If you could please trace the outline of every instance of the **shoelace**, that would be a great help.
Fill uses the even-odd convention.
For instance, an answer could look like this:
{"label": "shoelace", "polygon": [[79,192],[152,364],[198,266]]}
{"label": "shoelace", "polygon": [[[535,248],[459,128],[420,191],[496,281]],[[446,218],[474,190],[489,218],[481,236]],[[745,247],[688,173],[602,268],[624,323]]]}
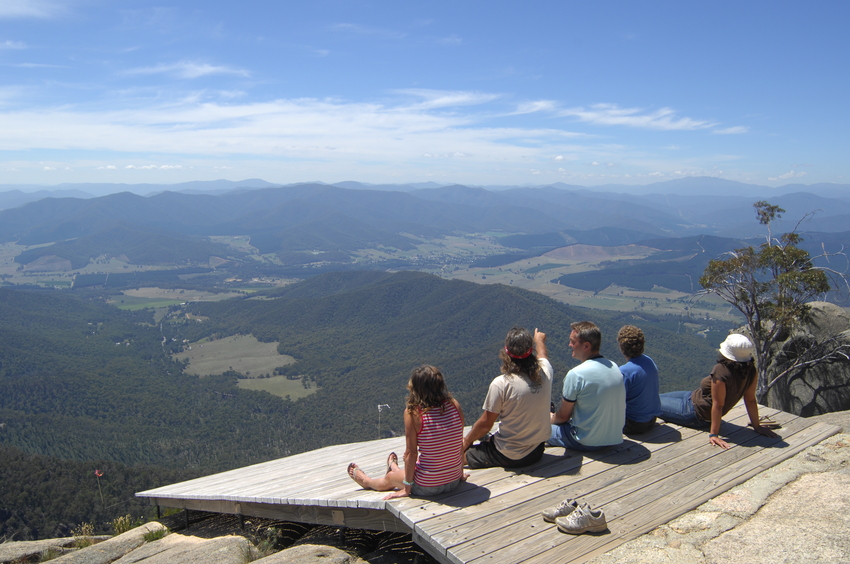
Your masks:
{"label": "shoelace", "polygon": [[562,511],[568,507],[575,507],[575,502],[572,500],[569,499],[562,501],[560,505],[558,507],[558,512]]}

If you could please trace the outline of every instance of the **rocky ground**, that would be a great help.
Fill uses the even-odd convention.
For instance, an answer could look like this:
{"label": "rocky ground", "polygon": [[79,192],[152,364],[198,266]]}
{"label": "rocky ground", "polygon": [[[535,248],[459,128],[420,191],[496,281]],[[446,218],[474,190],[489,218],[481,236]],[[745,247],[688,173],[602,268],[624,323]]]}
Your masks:
{"label": "rocky ground", "polygon": [[[750,564],[770,564],[806,562],[850,562],[850,411],[819,416],[819,420],[842,427],[843,432],[806,450],[673,521],[592,560],[592,564],[712,564],[732,561]],[[237,564],[253,561],[262,564],[293,563],[362,564],[430,564],[436,562],[411,542],[409,534],[381,533],[249,518],[242,522],[235,516],[192,512],[188,529],[185,525],[185,516],[182,512],[80,550],[73,548],[74,538],[0,544],[0,563],[41,562],[45,555],[58,564],[128,564],[132,563]],[[155,542],[146,542],[144,536],[172,531]]]}

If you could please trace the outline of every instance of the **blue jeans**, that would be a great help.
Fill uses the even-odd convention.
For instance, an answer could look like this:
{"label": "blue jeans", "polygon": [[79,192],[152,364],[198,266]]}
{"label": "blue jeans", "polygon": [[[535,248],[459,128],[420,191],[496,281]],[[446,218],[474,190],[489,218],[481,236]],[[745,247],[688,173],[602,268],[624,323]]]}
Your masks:
{"label": "blue jeans", "polygon": [[551,433],[550,438],[546,441],[549,446],[558,446],[567,448],[573,450],[586,452],[600,450],[606,446],[590,446],[584,445],[578,441],[575,437],[572,424],[568,422],[561,424],[555,424],[551,425]]}
{"label": "blue jeans", "polygon": [[669,392],[671,393],[660,394],[661,406],[661,413],[660,418],[667,422],[696,429],[706,429],[710,427],[710,422],[703,420],[696,415],[692,400],[692,392]]}

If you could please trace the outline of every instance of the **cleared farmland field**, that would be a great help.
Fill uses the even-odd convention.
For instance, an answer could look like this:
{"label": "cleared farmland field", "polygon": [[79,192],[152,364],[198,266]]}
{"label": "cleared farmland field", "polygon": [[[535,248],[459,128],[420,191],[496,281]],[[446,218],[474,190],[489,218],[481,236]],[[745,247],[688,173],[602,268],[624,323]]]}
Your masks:
{"label": "cleared farmland field", "polygon": [[231,369],[247,376],[273,373],[275,368],[294,363],[295,359],[288,355],[282,355],[277,352],[278,342],[262,343],[250,335],[241,335],[228,337],[212,341],[202,341],[190,344],[189,349],[172,356],[177,360],[188,360],[189,364],[186,370],[188,373],[200,376],[219,374]]}

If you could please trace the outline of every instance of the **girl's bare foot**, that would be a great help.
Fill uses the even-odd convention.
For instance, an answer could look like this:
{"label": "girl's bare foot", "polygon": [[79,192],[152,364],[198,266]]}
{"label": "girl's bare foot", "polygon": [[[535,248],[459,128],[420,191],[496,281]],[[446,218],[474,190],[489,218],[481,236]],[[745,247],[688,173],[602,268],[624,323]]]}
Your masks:
{"label": "girl's bare foot", "polygon": [[358,472],[365,477],[365,473],[354,463],[350,463],[348,467],[348,473],[351,478],[359,485],[365,489],[370,489],[363,483],[363,478],[358,475]]}

